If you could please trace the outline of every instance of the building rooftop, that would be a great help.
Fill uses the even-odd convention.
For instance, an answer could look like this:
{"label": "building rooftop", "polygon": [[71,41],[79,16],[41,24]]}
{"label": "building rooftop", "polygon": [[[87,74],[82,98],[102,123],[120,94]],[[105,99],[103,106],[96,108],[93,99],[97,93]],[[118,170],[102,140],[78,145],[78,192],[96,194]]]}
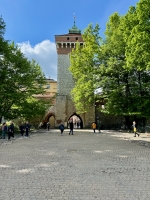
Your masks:
{"label": "building rooftop", "polygon": [[53,82],[58,82],[55,80],[50,78],[46,78],[46,81]]}

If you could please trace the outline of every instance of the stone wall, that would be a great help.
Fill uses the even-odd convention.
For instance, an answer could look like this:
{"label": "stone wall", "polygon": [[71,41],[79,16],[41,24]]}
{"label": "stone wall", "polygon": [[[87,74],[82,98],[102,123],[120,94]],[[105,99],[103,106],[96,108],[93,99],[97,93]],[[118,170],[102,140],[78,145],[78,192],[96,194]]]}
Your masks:
{"label": "stone wall", "polygon": [[69,54],[67,55],[58,55],[57,73],[57,92],[61,95],[69,95],[70,97],[70,92],[73,87],[74,87],[74,83],[72,77],[72,75],[68,68],[69,68],[70,64]]}

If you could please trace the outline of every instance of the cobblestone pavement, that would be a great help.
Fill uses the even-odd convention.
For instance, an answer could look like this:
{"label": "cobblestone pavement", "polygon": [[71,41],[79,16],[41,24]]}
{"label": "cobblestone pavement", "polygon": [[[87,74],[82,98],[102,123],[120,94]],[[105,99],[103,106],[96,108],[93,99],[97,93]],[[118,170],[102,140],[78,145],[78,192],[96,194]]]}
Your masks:
{"label": "cobblestone pavement", "polygon": [[49,132],[34,133],[30,138],[17,139],[10,142],[4,142],[0,147],[0,200],[83,200],[145,200],[150,199],[150,148],[133,143],[115,136],[115,133],[104,132],[95,134],[91,131],[76,131],[74,135],[68,135],[67,129],[62,137],[58,130],[52,130]]}

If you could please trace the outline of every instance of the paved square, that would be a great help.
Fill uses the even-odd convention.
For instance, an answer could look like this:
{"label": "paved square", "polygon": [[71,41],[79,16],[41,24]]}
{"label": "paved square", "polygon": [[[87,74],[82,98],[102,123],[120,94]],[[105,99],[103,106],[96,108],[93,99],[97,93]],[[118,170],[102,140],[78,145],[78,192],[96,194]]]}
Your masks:
{"label": "paved square", "polygon": [[0,146],[0,200],[84,200],[133,200],[146,200],[150,198],[150,148],[145,147],[138,144],[123,140],[118,137],[112,136],[112,133],[107,133],[93,134],[93,132],[88,130],[75,132],[75,135],[68,135],[69,130],[65,130],[63,137],[58,130],[51,130],[50,132],[44,131],[46,132],[37,133],[26,139],[18,139],[11,142],[7,142]]}

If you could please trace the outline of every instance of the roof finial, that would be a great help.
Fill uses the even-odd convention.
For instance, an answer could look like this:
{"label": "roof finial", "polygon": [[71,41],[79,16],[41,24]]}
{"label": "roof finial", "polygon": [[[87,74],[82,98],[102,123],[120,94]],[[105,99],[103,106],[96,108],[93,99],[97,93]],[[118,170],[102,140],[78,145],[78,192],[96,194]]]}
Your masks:
{"label": "roof finial", "polygon": [[75,25],[75,20],[76,16],[75,15],[75,11],[73,14],[74,22],[74,27]]}
{"label": "roof finial", "polygon": [[81,30],[77,28],[75,23],[76,23],[75,19],[76,19],[75,13],[73,13],[74,23],[74,24],[70,30],[69,28],[69,33],[72,34],[81,34]]}

